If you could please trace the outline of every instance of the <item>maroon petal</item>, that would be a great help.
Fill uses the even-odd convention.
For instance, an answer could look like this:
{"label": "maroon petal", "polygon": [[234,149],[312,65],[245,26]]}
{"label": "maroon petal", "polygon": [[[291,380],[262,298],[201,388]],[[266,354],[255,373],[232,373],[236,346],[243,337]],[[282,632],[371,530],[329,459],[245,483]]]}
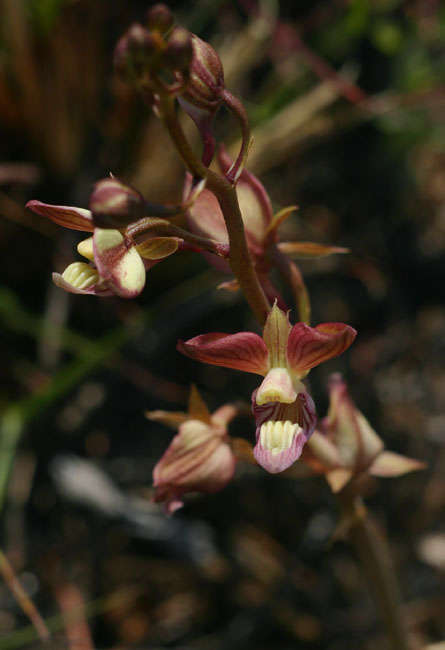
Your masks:
{"label": "maroon petal", "polygon": [[53,205],[44,203],[37,200],[31,200],[25,206],[40,216],[48,218],[57,224],[70,229],[82,231],[92,232],[94,229],[91,212],[89,210],[71,206]]}
{"label": "maroon petal", "polygon": [[222,333],[211,333],[198,336],[185,342],[179,341],[176,348],[185,355],[202,362],[218,366],[226,367],[262,375],[266,374],[268,369],[268,353],[263,339],[253,332],[241,332],[233,335]]}
{"label": "maroon petal", "polygon": [[305,374],[312,368],[325,361],[339,355],[351,345],[355,338],[356,334],[356,330],[349,326],[342,323],[327,323],[321,324],[313,328],[303,323],[299,323],[292,328],[289,336],[287,348],[287,355],[288,363],[294,372]]}

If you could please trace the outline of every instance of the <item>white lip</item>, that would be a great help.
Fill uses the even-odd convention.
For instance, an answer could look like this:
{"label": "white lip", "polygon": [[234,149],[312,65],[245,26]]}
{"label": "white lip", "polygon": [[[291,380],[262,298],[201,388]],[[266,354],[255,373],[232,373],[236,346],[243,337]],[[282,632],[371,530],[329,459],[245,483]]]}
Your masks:
{"label": "white lip", "polygon": [[291,446],[295,436],[301,433],[302,429],[299,425],[288,420],[284,421],[269,421],[262,424],[260,431],[260,443],[264,450],[270,451],[274,455],[278,454],[286,450]]}

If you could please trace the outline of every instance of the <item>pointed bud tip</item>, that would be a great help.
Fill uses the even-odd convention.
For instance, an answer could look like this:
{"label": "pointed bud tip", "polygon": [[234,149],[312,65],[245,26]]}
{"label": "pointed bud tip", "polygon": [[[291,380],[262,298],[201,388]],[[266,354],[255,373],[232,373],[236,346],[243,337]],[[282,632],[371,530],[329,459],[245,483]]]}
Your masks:
{"label": "pointed bud tip", "polygon": [[131,187],[126,185],[114,177],[110,177],[101,180],[96,183],[90,198],[90,209],[93,215],[93,219],[96,226],[104,228],[121,228],[126,226],[143,216],[145,211],[145,202],[141,194]]}
{"label": "pointed bud tip", "polygon": [[166,5],[162,3],[158,3],[149,8],[146,14],[146,24],[149,29],[158,31],[163,34],[169,31],[174,23],[174,18],[172,13]]}
{"label": "pointed bud tip", "polygon": [[173,70],[180,72],[188,78],[193,57],[193,51],[192,36],[189,31],[181,27],[175,27],[168,42],[167,47],[164,53],[163,58],[164,63]]}
{"label": "pointed bud tip", "polygon": [[148,30],[138,23],[134,23],[124,34],[117,43],[114,51],[113,60],[114,68],[121,76],[129,81],[133,80],[135,74],[140,75],[143,71],[145,67],[149,66],[151,57],[158,52],[158,46],[155,40]]}
{"label": "pointed bud tip", "polygon": [[190,62],[188,73],[189,79],[185,91],[181,96],[184,101],[182,105],[185,111],[196,121],[197,117],[196,110],[203,111],[210,116],[214,114],[223,102],[224,80],[224,74],[221,61],[215,50],[206,42],[199,38],[195,34],[191,34],[192,56]]}

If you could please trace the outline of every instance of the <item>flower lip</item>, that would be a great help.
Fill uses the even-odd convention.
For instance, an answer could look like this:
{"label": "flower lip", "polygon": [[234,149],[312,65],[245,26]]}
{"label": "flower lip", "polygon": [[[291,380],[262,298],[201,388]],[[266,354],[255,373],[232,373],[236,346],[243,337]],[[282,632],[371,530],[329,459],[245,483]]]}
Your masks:
{"label": "flower lip", "polygon": [[270,473],[278,473],[283,471],[292,465],[300,456],[306,439],[302,429],[299,425],[288,420],[269,421],[261,425],[256,445],[254,449],[254,455],[258,463]]}
{"label": "flower lip", "polygon": [[260,442],[264,449],[266,449],[275,455],[289,448],[292,443],[294,435],[297,435],[303,430],[299,425],[288,420],[284,421],[269,421],[263,424],[260,430]]}

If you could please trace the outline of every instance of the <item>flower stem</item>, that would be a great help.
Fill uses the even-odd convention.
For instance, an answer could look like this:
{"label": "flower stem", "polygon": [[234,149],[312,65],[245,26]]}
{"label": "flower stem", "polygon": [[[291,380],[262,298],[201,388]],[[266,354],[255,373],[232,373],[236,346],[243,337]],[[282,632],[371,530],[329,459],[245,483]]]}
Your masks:
{"label": "flower stem", "polygon": [[214,193],[220,205],[225,221],[229,237],[230,251],[229,264],[251,308],[261,325],[265,323],[270,307],[269,303],[260,284],[247,246],[242,218],[235,188],[226,178],[206,168],[195,155],[188,142],[176,115],[174,101],[171,97],[163,95],[160,100],[160,113],[172,140],[187,167],[195,177],[206,179],[206,187]]}
{"label": "flower stem", "polygon": [[247,159],[251,142],[251,137],[247,114],[242,103],[238,99],[225,89],[222,94],[225,103],[231,112],[235,115],[239,122],[242,134],[242,138],[241,147],[237,157],[231,168],[227,173],[226,177],[231,182],[235,182],[241,173]]}
{"label": "flower stem", "polygon": [[367,512],[365,506],[360,498],[353,494],[352,490],[345,489],[337,495],[345,518],[348,524],[348,532],[349,538],[359,558],[370,588],[374,596],[376,605],[385,624],[388,637],[392,650],[413,650],[413,646],[410,642],[406,626],[401,609],[401,597],[399,587],[395,573],[387,540]]}

